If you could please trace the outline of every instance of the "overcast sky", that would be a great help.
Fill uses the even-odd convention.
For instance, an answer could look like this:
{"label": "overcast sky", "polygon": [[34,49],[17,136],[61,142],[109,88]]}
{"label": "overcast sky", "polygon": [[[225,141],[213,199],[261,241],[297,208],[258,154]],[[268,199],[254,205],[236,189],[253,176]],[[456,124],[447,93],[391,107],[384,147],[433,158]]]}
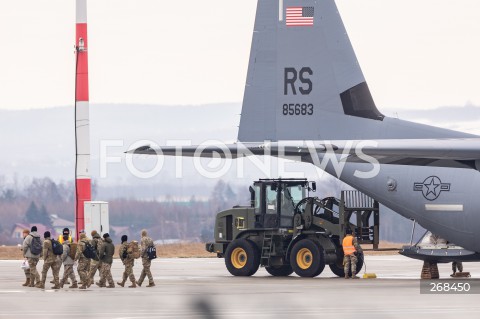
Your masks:
{"label": "overcast sky", "polygon": [[[186,0],[178,1],[156,0],[89,0],[88,4],[90,83],[90,102],[95,103],[198,104],[222,102],[238,102],[242,100],[257,0]],[[377,106],[393,109],[431,108],[447,105],[480,104],[480,0],[337,0],[338,6]],[[0,0],[0,109],[21,109],[73,105],[74,95],[75,0]]]}

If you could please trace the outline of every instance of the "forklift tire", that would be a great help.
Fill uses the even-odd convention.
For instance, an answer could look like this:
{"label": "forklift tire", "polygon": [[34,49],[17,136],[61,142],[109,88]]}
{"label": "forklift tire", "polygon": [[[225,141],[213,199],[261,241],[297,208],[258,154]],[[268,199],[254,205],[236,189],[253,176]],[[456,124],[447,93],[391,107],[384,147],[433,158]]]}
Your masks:
{"label": "forklift tire", "polygon": [[[345,275],[343,263],[343,259],[344,255],[343,250],[339,252],[337,249],[337,262],[329,265],[330,268],[333,273],[339,277],[344,277]],[[364,258],[363,254],[358,255],[357,265],[357,269],[356,267],[357,274],[360,272],[363,266],[363,258]],[[353,276],[352,275],[351,270],[349,273],[349,277]]]}
{"label": "forklift tire", "polygon": [[315,277],[319,275],[323,270],[325,266],[323,247],[316,241],[309,239],[302,239],[294,245],[290,254],[290,264],[297,275],[301,277]]}
{"label": "forklift tire", "polygon": [[259,267],[260,263],[260,254],[255,244],[249,240],[241,238],[243,239],[237,239],[231,242],[228,246],[225,253],[225,263],[228,270],[232,275],[237,276],[250,276],[256,273]]}
{"label": "forklift tire", "polygon": [[269,266],[265,267],[266,270],[270,275],[275,276],[288,276],[292,274],[293,272],[293,270],[291,266],[289,265],[284,265],[280,266]]}

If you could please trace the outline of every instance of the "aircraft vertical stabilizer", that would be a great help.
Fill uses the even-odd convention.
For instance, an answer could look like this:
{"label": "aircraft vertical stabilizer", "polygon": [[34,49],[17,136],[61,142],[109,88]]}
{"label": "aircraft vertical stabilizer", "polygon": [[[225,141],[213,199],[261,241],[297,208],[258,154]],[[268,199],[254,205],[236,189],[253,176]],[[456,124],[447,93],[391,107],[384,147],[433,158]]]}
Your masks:
{"label": "aircraft vertical stabilizer", "polygon": [[[377,120],[382,120],[383,116],[377,109],[371,95],[334,1],[330,0],[317,1],[313,0],[294,1],[260,0],[258,4],[244,98],[240,129],[238,137],[240,141],[248,141],[292,139],[322,139],[320,127],[324,112],[344,114]],[[292,125],[296,127],[295,131],[291,130]]]}

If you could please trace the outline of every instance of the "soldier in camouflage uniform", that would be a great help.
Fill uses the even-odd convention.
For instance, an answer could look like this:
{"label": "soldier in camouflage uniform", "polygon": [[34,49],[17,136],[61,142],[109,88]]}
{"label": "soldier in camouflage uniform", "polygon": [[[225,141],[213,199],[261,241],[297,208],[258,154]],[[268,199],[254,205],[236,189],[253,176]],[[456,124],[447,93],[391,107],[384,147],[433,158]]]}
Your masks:
{"label": "soldier in camouflage uniform", "polygon": [[115,251],[115,247],[112,242],[111,238],[110,238],[108,233],[103,234],[104,242],[99,252],[99,256],[102,263],[100,273],[100,282],[96,284],[100,287],[105,287],[105,283],[107,280],[109,284],[106,288],[114,288],[115,286],[112,276],[111,271],[111,266],[113,262],[113,256]]}
{"label": "soldier in camouflage uniform", "polygon": [[125,269],[123,273],[123,277],[122,282],[118,282],[116,283],[122,287],[124,287],[126,280],[129,278],[132,283],[133,284],[128,287],[131,288],[136,288],[136,283],[134,273],[133,275],[134,258],[128,254],[127,250],[128,248],[128,241],[127,243],[128,238],[125,234],[121,238],[122,243],[120,247],[119,254],[119,256],[122,262],[125,267]]}
{"label": "soldier in camouflage uniform", "polygon": [[[65,241],[66,240],[72,243],[72,237],[70,237],[70,229],[66,228],[65,227],[62,231],[62,234],[58,236],[58,242],[63,245],[63,244]],[[62,262],[63,264],[62,256],[58,256],[58,263],[61,270],[62,267]],[[65,281],[65,284],[70,284],[67,277],[67,281]],[[52,284],[54,283],[53,280],[49,282]],[[65,272],[65,268],[64,267],[63,272]]]}
{"label": "soldier in camouflage uniform", "polygon": [[42,272],[42,277],[40,282],[34,286],[38,288],[45,289],[46,277],[49,269],[52,268],[54,279],[54,285],[52,289],[60,289],[59,282],[59,277],[60,265],[58,261],[59,260],[58,256],[53,253],[52,243],[50,239],[51,235],[49,231],[44,232],[43,254],[44,262]]}
{"label": "soldier in camouflage uniform", "polygon": [[343,261],[344,267],[345,279],[349,279],[350,270],[352,275],[352,279],[357,279],[360,277],[356,276],[356,269],[358,260],[358,256],[360,256],[363,252],[356,238],[352,235],[352,231],[348,228],[346,233],[347,233],[344,239],[342,244],[344,253],[344,257]]}
{"label": "soldier in camouflage uniform", "polygon": [[[24,268],[23,268],[26,278],[26,282],[21,286],[29,286],[30,284],[30,269],[28,266],[28,260],[25,255],[25,251],[23,251],[23,244],[22,247],[22,252],[24,259],[25,257],[25,262],[27,262],[27,266]],[[23,241],[29,235],[30,231],[31,230],[25,229],[23,231]]]}
{"label": "soldier in camouflage uniform", "polygon": [[30,278],[29,287],[34,287],[34,284],[40,282],[40,276],[36,268],[38,262],[41,254],[35,255],[31,252],[31,247],[33,238],[35,237],[39,238],[41,236],[37,232],[37,226],[32,226],[30,234],[25,238],[22,247],[23,253],[28,262],[30,274]]}
{"label": "soldier in camouflage uniform", "polygon": [[147,248],[154,245],[153,240],[149,237],[147,236],[147,232],[144,228],[141,233],[142,238],[141,239],[141,255],[143,268],[138,282],[137,283],[138,286],[142,286],[141,285],[146,276],[148,277],[149,283],[146,287],[154,287],[155,285],[150,269],[151,265],[151,261],[148,257],[147,252],[146,253]]}
{"label": "soldier in camouflage uniform", "polygon": [[86,285],[88,278],[87,278],[90,261],[90,259],[84,256],[83,252],[85,249],[85,245],[89,242],[87,237],[85,233],[81,233],[80,236],[80,240],[77,246],[77,250],[75,258],[75,262],[79,261],[78,262],[77,271],[79,275],[80,279],[83,285],[78,288],[80,289],[86,289]]}
{"label": "soldier in camouflage uniform", "polygon": [[463,272],[463,263],[460,261],[455,261],[453,262],[452,263],[452,269],[453,273],[449,276],[454,277],[456,274],[458,268],[458,272]]}
{"label": "soldier in camouflage uniform", "polygon": [[[90,264],[88,275],[88,279],[87,286],[88,287],[94,283],[94,277],[97,270],[98,269],[100,274],[101,264],[102,264],[101,259],[100,261],[98,257],[95,259],[91,259]],[[101,237],[96,230],[91,231],[92,239],[90,243],[95,249],[97,253],[100,251],[104,243],[104,242]]]}
{"label": "soldier in camouflage uniform", "polygon": [[75,276],[73,269],[74,260],[70,257],[70,252],[71,248],[68,234],[64,235],[63,236],[63,253],[61,257],[62,262],[63,260],[64,267],[64,271],[62,279],[60,281],[60,286],[62,289],[64,285],[68,280],[69,277],[72,281],[72,285],[68,287],[71,288],[78,288],[77,282]]}

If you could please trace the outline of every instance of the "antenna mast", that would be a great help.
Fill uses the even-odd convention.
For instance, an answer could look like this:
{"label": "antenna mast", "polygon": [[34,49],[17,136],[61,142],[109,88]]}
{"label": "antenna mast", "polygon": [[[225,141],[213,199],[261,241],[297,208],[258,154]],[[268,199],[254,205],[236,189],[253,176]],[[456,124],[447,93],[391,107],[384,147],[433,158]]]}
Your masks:
{"label": "antenna mast", "polygon": [[78,241],[80,230],[85,229],[84,212],[84,201],[91,201],[91,180],[89,171],[90,161],[89,119],[89,98],[88,75],[88,54],[87,50],[88,46],[87,31],[87,0],[76,0],[76,37],[75,41],[76,55],[75,101],[75,145],[76,153],[75,172],[76,176],[75,189],[75,216],[76,238]]}

